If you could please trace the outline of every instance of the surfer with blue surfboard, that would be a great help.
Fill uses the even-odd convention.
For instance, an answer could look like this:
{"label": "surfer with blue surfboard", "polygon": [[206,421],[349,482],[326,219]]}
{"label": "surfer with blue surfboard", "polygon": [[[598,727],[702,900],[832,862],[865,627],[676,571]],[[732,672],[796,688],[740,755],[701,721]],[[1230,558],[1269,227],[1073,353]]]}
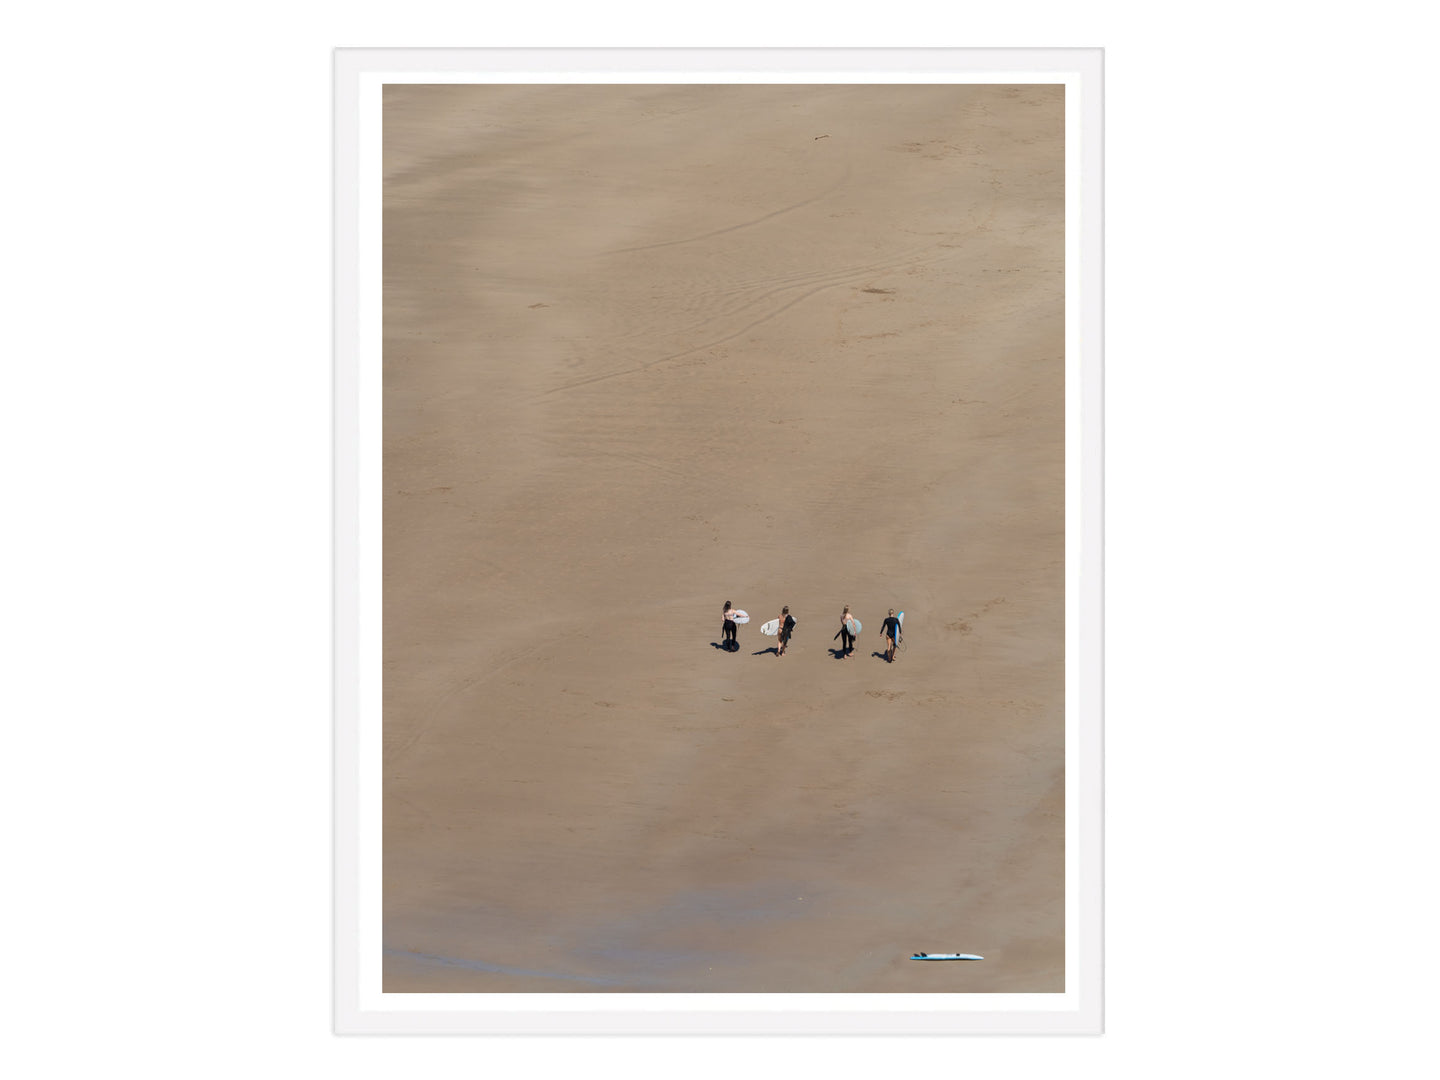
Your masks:
{"label": "surfer with blue surfboard", "polygon": [[901,633],[903,614],[897,619],[895,609],[889,609],[889,613],[882,626],[882,636],[888,641],[885,658],[889,662],[893,662]]}

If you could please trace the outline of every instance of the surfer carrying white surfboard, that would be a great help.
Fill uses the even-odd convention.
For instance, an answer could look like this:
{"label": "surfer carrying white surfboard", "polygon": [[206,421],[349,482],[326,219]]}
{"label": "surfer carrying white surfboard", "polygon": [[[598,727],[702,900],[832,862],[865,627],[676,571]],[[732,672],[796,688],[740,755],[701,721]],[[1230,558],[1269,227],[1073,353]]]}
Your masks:
{"label": "surfer carrying white surfboard", "polygon": [[893,662],[901,631],[901,623],[896,617],[895,609],[889,609],[888,616],[882,625],[882,634],[888,642],[885,657],[888,662]]}
{"label": "surfer carrying white surfboard", "polygon": [[779,626],[778,631],[779,643],[777,651],[777,658],[784,655],[797,620],[790,616],[788,605],[783,607],[779,620]]}
{"label": "surfer carrying white surfboard", "polygon": [[835,636],[841,639],[842,647],[841,654],[843,658],[849,658],[852,653],[856,636],[855,624],[850,612],[850,607],[846,605],[842,614],[839,633]]}
{"label": "surfer carrying white surfboard", "polygon": [[735,649],[738,650],[738,629],[736,621],[737,612],[732,606],[731,602],[727,600],[724,604],[722,630],[722,642],[724,647],[728,648],[733,644]]}

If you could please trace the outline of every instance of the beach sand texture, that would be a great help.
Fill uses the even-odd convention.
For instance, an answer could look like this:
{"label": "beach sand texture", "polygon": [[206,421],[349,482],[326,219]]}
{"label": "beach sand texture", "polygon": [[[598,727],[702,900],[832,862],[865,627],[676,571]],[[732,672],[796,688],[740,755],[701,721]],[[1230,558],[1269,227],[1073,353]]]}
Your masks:
{"label": "beach sand texture", "polygon": [[[1064,734],[1063,87],[989,85],[413,85],[384,90],[384,989],[395,992],[1058,992],[1064,988]],[[757,627],[788,603],[799,625],[783,659]],[[906,610],[906,651],[886,665],[880,631],[888,607]],[[725,600],[750,611],[735,654],[718,648]],[[844,604],[865,623],[852,658],[833,654]],[[980,953],[983,963],[911,963],[913,951]]]}

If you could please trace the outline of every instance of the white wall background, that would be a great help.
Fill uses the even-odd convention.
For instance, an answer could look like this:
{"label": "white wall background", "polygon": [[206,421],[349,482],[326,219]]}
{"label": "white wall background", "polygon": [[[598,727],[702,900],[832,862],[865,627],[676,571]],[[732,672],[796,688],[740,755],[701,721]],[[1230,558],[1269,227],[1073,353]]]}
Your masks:
{"label": "white wall background", "polygon": [[[1197,6],[1020,1],[994,5],[733,3],[503,6],[454,2],[204,5],[143,1],[24,6],[9,12],[3,82],[3,521],[4,890],[6,1055],[24,1076],[565,1076],[904,1075],[1143,1077],[1416,1075],[1435,1065],[1435,837],[1437,529],[1435,91],[1422,6],[1386,0],[1351,6],[1220,1]],[[1107,48],[1108,496],[1108,1034],[1086,1039],[341,1039],[330,1035],[329,659],[330,49],[337,46],[1101,46]]]}

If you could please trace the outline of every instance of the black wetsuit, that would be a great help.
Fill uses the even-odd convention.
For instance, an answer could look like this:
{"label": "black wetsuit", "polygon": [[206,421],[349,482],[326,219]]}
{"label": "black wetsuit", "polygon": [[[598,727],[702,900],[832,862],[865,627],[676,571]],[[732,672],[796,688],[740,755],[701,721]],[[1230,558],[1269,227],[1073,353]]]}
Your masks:
{"label": "black wetsuit", "polygon": [[853,648],[855,637],[849,630],[849,625],[848,621],[843,621],[839,633],[842,644],[842,651],[847,652]]}
{"label": "black wetsuit", "polygon": [[898,645],[900,630],[900,624],[898,618],[891,616],[885,619],[883,625],[883,633],[896,645]]}
{"label": "black wetsuit", "polygon": [[733,619],[728,617],[723,619],[722,628],[723,641],[727,643],[734,642],[738,647],[737,625]]}

